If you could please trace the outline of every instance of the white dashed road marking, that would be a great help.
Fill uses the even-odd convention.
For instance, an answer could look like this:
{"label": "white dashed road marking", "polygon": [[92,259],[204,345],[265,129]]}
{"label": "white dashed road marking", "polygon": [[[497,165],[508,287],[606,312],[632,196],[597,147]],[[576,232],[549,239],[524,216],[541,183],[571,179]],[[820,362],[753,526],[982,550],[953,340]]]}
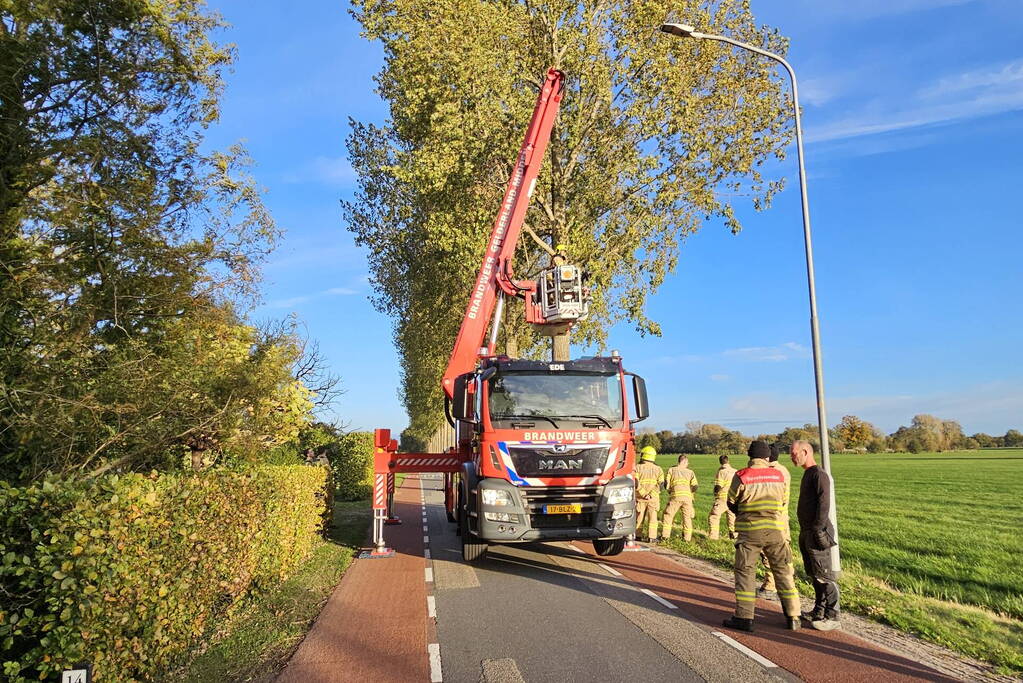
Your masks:
{"label": "white dashed road marking", "polygon": [[431,618],[436,619],[436,605],[435,596],[427,596],[428,617]]}
{"label": "white dashed road marking", "polygon": [[645,588],[640,588],[640,591],[649,596],[666,607],[673,610],[678,608],[677,606],[666,600],[650,590]]}
{"label": "white dashed road marking", "polygon": [[433,643],[428,645],[430,668],[430,679],[431,683],[443,683],[440,650],[439,644]]}
{"label": "white dashed road marking", "polygon": [[425,571],[425,579],[427,583],[432,583],[433,581],[433,569],[431,568],[426,568]]}
{"label": "white dashed road marking", "polygon": [[777,668],[778,665],[749,648],[723,633],[714,630],[711,634],[746,655],[766,668]]}

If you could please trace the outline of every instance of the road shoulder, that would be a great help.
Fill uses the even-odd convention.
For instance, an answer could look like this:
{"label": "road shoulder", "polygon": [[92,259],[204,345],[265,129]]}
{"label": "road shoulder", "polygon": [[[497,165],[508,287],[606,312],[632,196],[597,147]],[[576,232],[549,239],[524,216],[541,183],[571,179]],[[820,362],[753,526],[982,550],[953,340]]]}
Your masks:
{"label": "road shoulder", "polygon": [[[996,673],[990,664],[962,655],[889,626],[847,612],[842,615],[842,628],[844,632],[857,637],[883,650],[909,659],[947,676],[962,680],[973,681],[981,680],[1002,683],[1011,683],[1019,679]],[[670,548],[651,547],[653,554],[713,578],[727,586],[732,586],[732,573],[719,567],[712,562],[684,555]],[[803,609],[812,609],[812,602],[803,598]],[[778,604],[776,597],[767,598],[770,603]]]}

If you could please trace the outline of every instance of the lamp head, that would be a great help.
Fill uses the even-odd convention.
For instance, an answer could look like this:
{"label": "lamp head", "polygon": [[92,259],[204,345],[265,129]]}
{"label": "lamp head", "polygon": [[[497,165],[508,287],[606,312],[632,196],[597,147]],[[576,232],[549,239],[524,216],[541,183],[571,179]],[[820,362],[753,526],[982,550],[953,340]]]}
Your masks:
{"label": "lamp head", "polygon": [[696,38],[702,37],[702,34],[698,33],[693,26],[684,24],[672,23],[665,23],[660,26],[660,31],[680,37],[687,38],[691,37]]}

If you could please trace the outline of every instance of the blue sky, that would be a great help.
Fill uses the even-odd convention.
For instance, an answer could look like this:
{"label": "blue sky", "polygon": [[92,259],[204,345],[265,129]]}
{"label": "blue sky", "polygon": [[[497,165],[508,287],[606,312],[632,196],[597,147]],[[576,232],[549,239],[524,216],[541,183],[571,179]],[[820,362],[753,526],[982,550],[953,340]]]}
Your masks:
{"label": "blue sky", "polygon": [[[802,97],[829,423],[851,412],[890,432],[920,412],[960,420],[967,433],[1023,428],[1023,225],[1023,9],[1017,0],[861,0],[850,4],[811,0],[753,0],[757,21],[775,25],[793,40],[788,58],[798,73]],[[399,361],[392,343],[392,322],[372,308],[366,258],[342,224],[339,201],[355,189],[344,146],[348,118],[381,122],[387,107],[373,92],[372,76],[383,64],[380,46],[363,41],[343,2],[276,3],[260,0],[211,2],[232,26],[223,37],[238,46],[239,59],[228,79],[221,120],[208,139],[216,148],[243,140],[257,164],[251,171],[267,190],[265,201],[288,234],[265,270],[265,302],[253,315],[258,319],[296,313],[345,384],[336,415],[352,429],[403,428],[408,422],[399,400]],[[642,426],[681,430],[687,421],[717,422],[752,434],[815,421],[814,398],[800,214],[794,163],[783,167],[789,187],[767,213],[739,207],[745,230],[735,237],[719,224],[709,224],[683,246],[678,270],[650,301],[649,311],[665,330],[661,338],[641,338],[625,324],[612,330],[609,345],[620,350],[629,369],[647,377],[653,416]]]}

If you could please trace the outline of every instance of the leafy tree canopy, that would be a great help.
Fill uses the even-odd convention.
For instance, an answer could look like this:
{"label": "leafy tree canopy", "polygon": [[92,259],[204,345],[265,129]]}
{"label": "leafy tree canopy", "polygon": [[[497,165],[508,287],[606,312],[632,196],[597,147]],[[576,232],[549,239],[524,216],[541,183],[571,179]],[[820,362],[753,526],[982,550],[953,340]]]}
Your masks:
{"label": "leafy tree canopy", "polygon": [[232,62],[232,49],[215,43],[211,34],[223,24],[198,0],[37,0],[0,3],[0,466],[0,478],[32,478],[48,471],[78,473],[172,465],[185,449],[196,455],[216,448],[244,458],[296,436],[316,399],[301,381],[323,373],[290,323],[260,331],[243,320],[255,301],[260,262],[278,240],[278,230],[261,201],[261,192],[245,171],[247,157],[240,147],[206,154],[200,150],[206,127],[217,119],[223,69]]}
{"label": "leafy tree canopy", "polygon": [[[788,43],[774,29],[757,26],[746,0],[547,2],[482,2],[478,0],[354,0],[354,14],[364,27],[364,37],[382,43],[386,63],[376,78],[380,95],[390,103],[390,117],[382,126],[354,121],[347,146],[361,189],[343,208],[349,227],[370,253],[377,307],[392,316],[403,365],[403,396],[414,434],[426,439],[441,418],[439,380],[459,325],[467,296],[536,96],[541,76],[552,66],[568,74],[565,97],[525,223],[537,237],[520,239],[516,272],[530,277],[547,264],[549,246],[564,244],[569,258],[587,268],[594,296],[590,319],[576,328],[577,339],[600,346],[611,323],[628,319],[643,333],[659,334],[659,326],[645,314],[646,299],[675,267],[681,241],[712,219],[739,231],[731,198],[740,194],[762,208],[780,187],[760,173],[764,161],[781,157],[791,134],[785,90],[766,60],[708,42],[679,41],[656,30],[672,10],[699,28],[722,32],[781,53]],[[536,350],[538,343],[514,309],[506,318],[506,348]]]}

